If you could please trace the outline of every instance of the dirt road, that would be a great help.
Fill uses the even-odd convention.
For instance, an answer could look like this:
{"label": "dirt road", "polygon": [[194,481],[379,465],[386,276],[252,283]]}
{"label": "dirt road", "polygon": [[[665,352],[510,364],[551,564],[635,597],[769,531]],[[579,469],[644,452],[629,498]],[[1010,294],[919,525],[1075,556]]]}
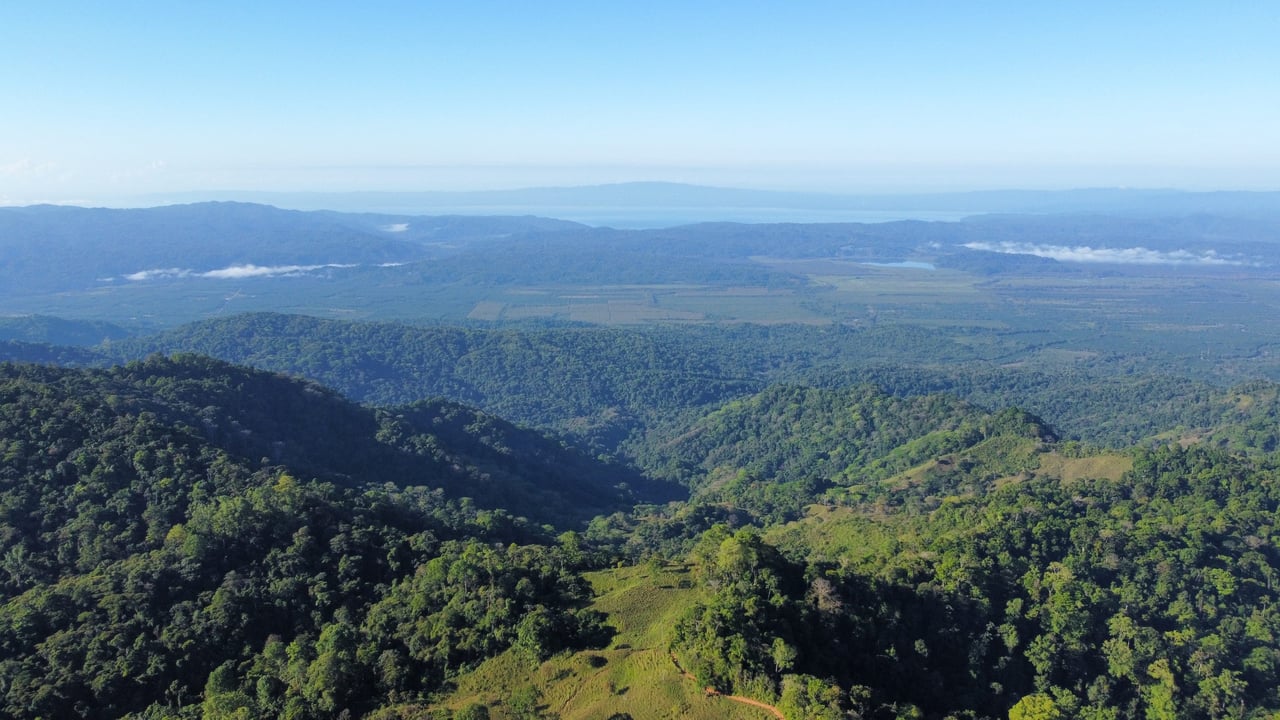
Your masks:
{"label": "dirt road", "polygon": [[[787,720],[782,712],[775,706],[747,697],[735,695],[724,695],[713,688],[709,687],[704,689],[708,696],[714,696],[765,710],[779,720]],[[696,680],[695,676],[683,669],[673,652],[670,657],[677,670],[687,679]]]}

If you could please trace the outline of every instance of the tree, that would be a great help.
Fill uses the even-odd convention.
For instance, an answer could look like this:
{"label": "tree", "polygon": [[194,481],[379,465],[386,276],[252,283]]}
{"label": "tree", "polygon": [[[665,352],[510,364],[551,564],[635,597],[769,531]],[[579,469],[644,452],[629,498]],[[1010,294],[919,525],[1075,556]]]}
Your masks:
{"label": "tree", "polygon": [[541,717],[538,707],[538,702],[541,697],[540,691],[532,685],[527,685],[514,690],[507,699],[506,704],[512,715],[518,720],[536,720]]}
{"label": "tree", "polygon": [[1175,699],[1176,686],[1173,672],[1170,667],[1168,660],[1161,658],[1152,663],[1148,669],[1148,675],[1157,681],[1142,688],[1142,692],[1146,706],[1146,717],[1150,720],[1176,720],[1178,714]]}
{"label": "tree", "polygon": [[777,673],[782,674],[788,671],[793,667],[798,655],[797,649],[788,644],[781,638],[775,638],[771,648],[771,654]]}
{"label": "tree", "polygon": [[1009,711],[1009,720],[1059,720],[1063,717],[1052,697],[1046,694],[1039,693],[1025,696],[1018,701]]}
{"label": "tree", "polygon": [[247,694],[240,690],[238,680],[231,662],[222,664],[210,674],[205,687],[205,699],[202,706],[202,720],[248,720],[255,715],[252,701]]}

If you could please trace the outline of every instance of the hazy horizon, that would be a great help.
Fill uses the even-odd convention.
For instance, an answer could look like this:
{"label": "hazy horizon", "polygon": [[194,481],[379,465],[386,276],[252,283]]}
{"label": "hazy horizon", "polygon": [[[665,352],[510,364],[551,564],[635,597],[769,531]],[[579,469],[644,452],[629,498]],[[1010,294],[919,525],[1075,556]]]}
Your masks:
{"label": "hazy horizon", "polygon": [[873,7],[821,2],[781,7],[661,2],[632,7],[560,2],[525,4],[486,1],[442,8],[392,0],[354,8],[297,3],[177,5],[143,1],[122,6],[80,0],[9,7],[0,30],[0,50],[13,109],[0,118],[0,204],[89,203],[163,192],[249,192],[469,191],[659,181],[739,188],[852,194],[1131,187],[1200,190],[1280,190],[1280,95],[1273,90],[1280,71],[1280,14],[1269,4],[1143,3],[1122,7],[1096,1],[1063,6],[1000,2],[974,7],[938,2]]}

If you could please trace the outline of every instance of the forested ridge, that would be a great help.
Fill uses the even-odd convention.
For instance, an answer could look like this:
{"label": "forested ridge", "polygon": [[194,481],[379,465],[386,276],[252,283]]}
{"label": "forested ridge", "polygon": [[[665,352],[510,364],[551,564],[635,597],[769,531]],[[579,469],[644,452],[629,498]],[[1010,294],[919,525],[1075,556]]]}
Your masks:
{"label": "forested ridge", "polygon": [[231,717],[242,707],[252,716],[322,717],[420,697],[469,664],[514,645],[535,656],[602,637],[596,617],[578,611],[586,600],[575,553],[562,550],[551,526],[536,525],[501,508],[519,508],[568,528],[591,507],[622,504],[608,473],[556,444],[458,407],[419,405],[392,416],[360,408],[316,386],[189,355],[95,372],[0,365],[0,528],[3,715],[14,717],[111,717],[127,714]]}
{"label": "forested ridge", "polygon": [[[195,352],[261,368],[311,378],[362,402],[395,406],[438,396],[483,409],[506,419],[568,435],[604,453],[613,453],[638,434],[687,421],[732,399],[741,399],[780,382],[835,390],[869,384],[899,397],[945,393],[987,408],[1017,406],[1046,420],[1062,437],[1122,448],[1161,432],[1217,428],[1226,423],[1266,422],[1279,408],[1268,382],[1172,373],[1176,359],[1131,353],[1059,362],[1027,361],[1028,356],[1057,342],[1033,332],[967,330],[958,336],[905,325],[853,328],[840,325],[798,326],[727,325],[635,328],[565,327],[484,328],[339,321],[259,312],[190,324],[157,335],[112,341],[95,350],[22,344],[0,357],[81,365],[123,362],[155,353]],[[1235,402],[1243,394],[1260,402]]]}

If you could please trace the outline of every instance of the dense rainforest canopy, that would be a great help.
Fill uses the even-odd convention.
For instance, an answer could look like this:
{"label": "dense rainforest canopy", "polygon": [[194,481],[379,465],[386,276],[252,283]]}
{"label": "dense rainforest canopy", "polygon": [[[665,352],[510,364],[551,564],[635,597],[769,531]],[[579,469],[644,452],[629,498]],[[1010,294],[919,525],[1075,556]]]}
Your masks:
{"label": "dense rainforest canopy", "polygon": [[[673,657],[703,685],[776,705],[788,718],[867,717],[1263,717],[1280,709],[1277,494],[1272,385],[1254,383],[1196,404],[1207,418],[1199,444],[1148,443],[1116,452],[1061,439],[1045,420],[1016,409],[991,411],[949,395],[925,391],[891,394],[872,384],[770,385],[745,370],[733,397],[686,400],[634,385],[636,407],[650,391],[682,408],[665,419],[641,423],[600,458],[559,439],[444,400],[381,408],[356,405],[321,385],[181,354],[93,370],[14,364],[0,366],[0,683],[4,717],[328,717],[550,716],[558,710],[537,701],[538,666],[585,648],[606,648],[625,619],[599,610],[584,572],[635,562],[690,568],[691,580],[665,637]],[[483,703],[450,704],[452,688],[487,660],[508,656],[533,679]]]}

